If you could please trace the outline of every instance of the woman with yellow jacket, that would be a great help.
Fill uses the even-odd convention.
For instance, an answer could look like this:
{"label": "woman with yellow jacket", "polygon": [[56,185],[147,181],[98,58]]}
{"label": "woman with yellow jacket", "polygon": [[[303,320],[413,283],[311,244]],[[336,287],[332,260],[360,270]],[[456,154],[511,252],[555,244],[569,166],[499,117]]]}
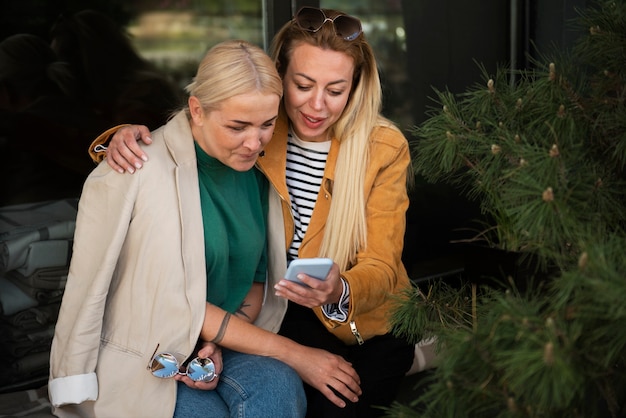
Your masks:
{"label": "woman with yellow jacket", "polygon": [[[284,95],[273,137],[256,165],[271,182],[268,239],[283,242],[286,254],[270,254],[269,279],[275,293],[267,298],[256,323],[306,345],[322,348],[341,355],[353,364],[361,379],[362,394],[358,402],[339,409],[319,392],[307,386],[308,417],[368,417],[380,415],[381,411],[372,407],[390,404],[413,358],[413,346],[390,334],[389,312],[394,299],[411,285],[401,259],[405,227],[405,213],[409,203],[406,186],[411,163],[408,143],[400,131],[380,114],[382,95],[375,57],[357,18],[333,10],[304,7],[274,36],[272,56],[283,81]],[[110,165],[119,171],[132,173],[148,159],[137,143],[137,137],[150,144],[149,132],[142,126],[133,126],[108,131],[95,141],[92,150],[105,149],[101,146],[115,130],[106,154]],[[287,265],[294,258],[329,257],[336,262],[324,281],[305,276],[301,279],[308,287],[282,279]],[[276,229],[276,220],[284,225]]]}

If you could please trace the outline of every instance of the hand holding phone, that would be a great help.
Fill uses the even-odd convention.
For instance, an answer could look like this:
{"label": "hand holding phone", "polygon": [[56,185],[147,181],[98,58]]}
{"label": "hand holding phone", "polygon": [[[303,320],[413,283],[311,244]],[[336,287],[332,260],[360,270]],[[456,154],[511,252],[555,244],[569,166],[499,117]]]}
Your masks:
{"label": "hand holding phone", "polygon": [[291,262],[284,277],[288,280],[303,284],[297,277],[298,274],[303,273],[319,280],[325,280],[333,264],[333,260],[329,258],[304,258],[300,259],[296,259]]}

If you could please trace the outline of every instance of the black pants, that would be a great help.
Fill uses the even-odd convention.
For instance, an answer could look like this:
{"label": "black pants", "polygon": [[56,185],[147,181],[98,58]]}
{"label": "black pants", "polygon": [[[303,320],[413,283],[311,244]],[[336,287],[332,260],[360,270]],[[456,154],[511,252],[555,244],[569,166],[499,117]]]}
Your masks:
{"label": "black pants", "polygon": [[362,345],[347,345],[328,331],[315,315],[312,310],[290,302],[279,333],[303,345],[320,348],[341,356],[351,363],[360,376],[362,393],[357,403],[346,400],[347,407],[338,408],[316,389],[305,384],[305,389],[307,396],[307,418],[332,418],[336,417],[365,418],[382,416],[383,411],[373,406],[389,406],[396,396],[400,385],[414,358],[414,346],[390,334],[375,337],[368,340]]}

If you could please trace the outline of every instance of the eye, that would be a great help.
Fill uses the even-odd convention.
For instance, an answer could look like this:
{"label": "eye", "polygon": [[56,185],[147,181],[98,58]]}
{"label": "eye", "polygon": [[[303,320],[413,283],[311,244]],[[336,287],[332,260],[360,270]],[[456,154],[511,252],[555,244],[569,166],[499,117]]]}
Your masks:
{"label": "eye", "polygon": [[339,96],[343,94],[344,93],[343,89],[342,91],[334,90],[330,90],[329,93],[332,96]]}
{"label": "eye", "polygon": [[241,132],[245,130],[246,127],[244,126],[229,126],[228,128],[233,131],[237,132]]}
{"label": "eye", "polygon": [[299,90],[303,91],[307,91],[311,89],[311,88],[312,87],[299,84],[296,84],[296,86]]}
{"label": "eye", "polygon": [[274,121],[270,122],[267,122],[262,125],[262,129],[268,129],[273,127],[275,123],[274,122]]}

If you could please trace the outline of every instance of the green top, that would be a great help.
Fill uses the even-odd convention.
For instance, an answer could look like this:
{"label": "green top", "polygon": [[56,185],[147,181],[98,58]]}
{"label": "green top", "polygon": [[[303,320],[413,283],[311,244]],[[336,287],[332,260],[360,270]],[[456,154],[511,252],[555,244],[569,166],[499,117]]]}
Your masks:
{"label": "green top", "polygon": [[268,208],[268,181],[256,168],[243,172],[234,170],[204,152],[194,140],[197,159],[204,232],[207,279],[207,301],[231,312],[235,312],[241,305],[253,282],[265,282],[267,265],[266,232],[266,220]]}

